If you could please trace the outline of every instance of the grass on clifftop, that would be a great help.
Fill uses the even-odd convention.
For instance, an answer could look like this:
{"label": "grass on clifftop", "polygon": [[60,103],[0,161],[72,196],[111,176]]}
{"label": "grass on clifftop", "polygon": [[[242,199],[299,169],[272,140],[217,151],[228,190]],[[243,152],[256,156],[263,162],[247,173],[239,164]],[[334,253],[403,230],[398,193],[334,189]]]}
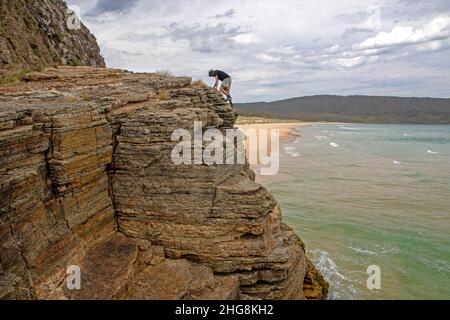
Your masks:
{"label": "grass on clifftop", "polygon": [[192,82],[192,87],[197,88],[208,88],[208,85],[201,80],[196,80]]}
{"label": "grass on clifftop", "polygon": [[174,76],[172,72],[168,70],[160,70],[156,71],[156,74],[161,77],[172,77]]}
{"label": "grass on clifftop", "polygon": [[23,79],[23,77],[30,71],[23,69],[25,70],[15,71],[7,71],[0,74],[0,86],[10,85],[11,84],[20,83]]}
{"label": "grass on clifftop", "polygon": [[158,95],[159,100],[163,101],[167,101],[171,99],[171,95],[170,95],[169,91],[168,91],[164,89],[160,91]]}

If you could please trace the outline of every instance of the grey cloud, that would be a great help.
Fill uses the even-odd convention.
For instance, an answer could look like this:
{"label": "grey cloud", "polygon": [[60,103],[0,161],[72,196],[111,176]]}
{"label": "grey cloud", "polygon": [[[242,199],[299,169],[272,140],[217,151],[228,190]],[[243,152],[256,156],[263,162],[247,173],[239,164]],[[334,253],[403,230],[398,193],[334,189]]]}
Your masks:
{"label": "grey cloud", "polygon": [[91,16],[90,17],[103,14],[106,13],[119,13],[126,12],[132,9],[139,1],[140,0],[122,0],[118,1],[104,0],[99,0],[94,8],[90,10],[87,14],[87,16]]}
{"label": "grey cloud", "polygon": [[388,7],[383,8],[383,16],[389,17],[396,20],[400,20],[397,18],[402,18],[407,21],[413,22],[421,18],[428,18],[435,15],[440,12],[441,13],[448,11],[450,11],[450,1],[446,0],[398,0],[394,6]]}
{"label": "grey cloud", "polygon": [[236,13],[237,12],[233,9],[231,9],[222,14],[215,15],[214,18],[229,18],[233,17]]}
{"label": "grey cloud", "polygon": [[347,28],[344,32],[342,36],[342,39],[346,39],[355,34],[368,33],[373,33],[373,29],[366,28],[362,28],[352,27],[351,28]]}
{"label": "grey cloud", "polygon": [[158,35],[150,33],[142,33],[128,32],[117,37],[117,40],[125,41],[142,42],[154,41],[154,40],[166,38],[169,36],[167,35]]}
{"label": "grey cloud", "polygon": [[334,19],[338,21],[344,21],[349,24],[358,24],[363,22],[366,21],[370,14],[368,11],[356,11],[358,12],[346,13],[338,14],[333,16]]}
{"label": "grey cloud", "polygon": [[433,9],[445,7],[450,8],[450,4],[448,0],[398,0],[397,4],[400,5],[404,5],[409,7],[412,6],[417,6],[433,8]]}
{"label": "grey cloud", "polygon": [[234,48],[234,42],[232,38],[240,34],[247,33],[240,30],[240,27],[232,27],[225,23],[221,23],[214,26],[209,25],[203,26],[199,24],[189,25],[184,25],[176,23],[172,23],[168,28],[169,31],[173,40],[186,40],[190,42],[192,50],[204,53],[221,51],[226,48]]}
{"label": "grey cloud", "polygon": [[408,79],[399,77],[401,78],[389,78],[376,80],[366,81],[368,87],[384,87],[388,88],[403,87],[420,86],[425,84],[429,79],[432,79],[432,77],[426,78],[428,77],[414,78],[408,78]]}
{"label": "grey cloud", "polygon": [[423,0],[399,0],[398,3],[399,4],[405,4],[407,6],[416,5],[420,4],[424,2]]}

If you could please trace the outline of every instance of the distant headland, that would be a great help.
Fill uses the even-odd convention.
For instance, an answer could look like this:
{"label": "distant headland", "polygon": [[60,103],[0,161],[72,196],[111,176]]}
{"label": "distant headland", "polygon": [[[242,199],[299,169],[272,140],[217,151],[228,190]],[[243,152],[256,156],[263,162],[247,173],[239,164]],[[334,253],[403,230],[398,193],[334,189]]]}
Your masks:
{"label": "distant headland", "polygon": [[236,108],[241,116],[254,116],[285,119],[299,119],[306,121],[346,122],[365,123],[404,124],[450,124],[450,99],[428,98],[411,98],[380,96],[347,96],[322,95],[318,96],[310,96],[294,98],[272,102],[260,102],[240,104],[236,104]]}

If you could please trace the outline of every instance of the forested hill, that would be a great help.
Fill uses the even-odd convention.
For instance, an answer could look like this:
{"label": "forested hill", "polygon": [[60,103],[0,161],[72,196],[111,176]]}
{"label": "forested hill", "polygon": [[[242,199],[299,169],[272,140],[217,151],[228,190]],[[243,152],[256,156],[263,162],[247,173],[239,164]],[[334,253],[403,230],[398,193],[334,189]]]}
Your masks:
{"label": "forested hill", "polygon": [[251,116],[259,116],[284,119],[297,119],[307,121],[324,121],[347,122],[378,123],[432,124],[450,124],[450,99],[385,97],[379,96],[340,96],[324,95],[322,96],[311,96],[295,98],[267,103],[261,102],[242,104],[236,104],[236,108],[240,115]]}

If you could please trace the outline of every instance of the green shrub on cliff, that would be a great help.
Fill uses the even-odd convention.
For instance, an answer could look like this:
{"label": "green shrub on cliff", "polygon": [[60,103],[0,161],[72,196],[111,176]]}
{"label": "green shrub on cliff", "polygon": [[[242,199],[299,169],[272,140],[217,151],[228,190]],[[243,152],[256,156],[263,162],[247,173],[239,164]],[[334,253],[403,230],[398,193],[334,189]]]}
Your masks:
{"label": "green shrub on cliff", "polygon": [[82,65],[81,64],[77,57],[72,57],[67,60],[67,65],[70,66],[74,67]]}

